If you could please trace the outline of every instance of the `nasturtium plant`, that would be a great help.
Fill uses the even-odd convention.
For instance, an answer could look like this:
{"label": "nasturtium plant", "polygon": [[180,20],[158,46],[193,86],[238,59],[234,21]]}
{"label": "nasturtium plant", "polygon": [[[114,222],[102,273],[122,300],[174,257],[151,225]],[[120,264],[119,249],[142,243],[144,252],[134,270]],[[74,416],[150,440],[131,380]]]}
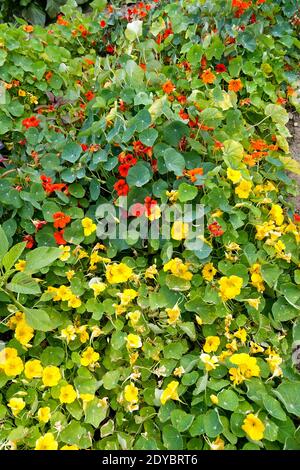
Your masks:
{"label": "nasturtium plant", "polygon": [[[125,2],[48,1],[45,12],[37,2],[24,2],[23,18],[0,24],[0,382],[1,449],[194,450],[299,450],[300,382],[299,264],[300,216],[291,198],[298,193],[293,174],[300,174],[300,167],[289,151],[289,113],[299,111],[299,12],[296,3],[289,0],[204,0]],[[3,1],[2,18],[8,13]],[[43,26],[50,16],[54,22]]]}

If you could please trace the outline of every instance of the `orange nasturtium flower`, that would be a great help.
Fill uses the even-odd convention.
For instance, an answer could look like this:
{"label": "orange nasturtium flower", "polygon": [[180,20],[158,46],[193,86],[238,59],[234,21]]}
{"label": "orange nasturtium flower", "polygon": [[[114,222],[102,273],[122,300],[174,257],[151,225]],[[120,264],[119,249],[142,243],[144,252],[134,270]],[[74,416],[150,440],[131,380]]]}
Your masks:
{"label": "orange nasturtium flower", "polygon": [[204,83],[208,84],[212,84],[215,81],[216,77],[211,71],[210,69],[205,69],[201,75],[201,79],[202,79]]}
{"label": "orange nasturtium flower", "polygon": [[24,31],[28,33],[34,32],[33,31],[34,29],[32,25],[24,25],[23,28]]}
{"label": "orange nasturtium flower", "polygon": [[65,228],[65,227],[71,220],[71,218],[67,215],[62,212],[57,212],[53,214],[54,223],[54,227],[57,228]]}
{"label": "orange nasturtium flower", "polygon": [[240,79],[231,79],[229,82],[228,90],[232,91],[237,92],[243,88],[243,85]]}
{"label": "orange nasturtium flower", "polygon": [[203,168],[193,168],[195,169],[187,170],[185,173],[186,176],[188,176],[191,182],[196,182],[197,180],[197,175],[203,175]]}
{"label": "orange nasturtium flower", "polygon": [[172,93],[175,89],[175,87],[173,83],[169,80],[167,82],[166,81],[162,87],[163,91],[167,94],[168,94]]}

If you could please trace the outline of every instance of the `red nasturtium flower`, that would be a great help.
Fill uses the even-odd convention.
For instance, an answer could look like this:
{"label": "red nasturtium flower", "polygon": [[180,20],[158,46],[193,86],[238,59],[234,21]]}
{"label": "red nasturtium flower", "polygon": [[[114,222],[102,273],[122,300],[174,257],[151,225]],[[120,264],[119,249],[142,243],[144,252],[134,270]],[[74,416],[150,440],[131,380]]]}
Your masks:
{"label": "red nasturtium flower", "polygon": [[156,42],[159,46],[160,45],[163,39],[163,38],[162,34],[158,34],[156,38]]}
{"label": "red nasturtium flower", "polygon": [[152,212],[153,207],[157,205],[157,201],[153,199],[149,196],[147,196],[144,200],[144,205],[147,216],[150,216]]}
{"label": "red nasturtium flower", "polygon": [[208,229],[210,232],[212,236],[217,237],[222,236],[224,232],[220,225],[217,221],[214,221],[214,222],[209,225],[208,224]]}
{"label": "red nasturtium flower", "polygon": [[277,104],[282,105],[286,104],[287,103],[287,99],[286,99],[282,97],[278,97],[276,101]]}
{"label": "red nasturtium flower", "polygon": [[26,248],[31,249],[35,244],[35,240],[33,236],[31,235],[26,235],[23,237],[23,241],[26,242]]}
{"label": "red nasturtium flower", "polygon": [[224,44],[226,45],[233,44],[237,41],[236,40],[234,37],[228,36],[225,40]]}
{"label": "red nasturtium flower", "polygon": [[168,94],[172,93],[175,89],[175,87],[173,83],[169,80],[163,84],[162,88],[165,93]]}
{"label": "red nasturtium flower", "polygon": [[126,111],[127,107],[126,109],[126,105],[122,99],[120,99],[119,102],[119,108],[122,112]]}
{"label": "red nasturtium flower", "polygon": [[85,26],[81,24],[81,25],[78,26],[78,30],[81,32],[81,36],[85,38],[86,38],[89,33],[89,32],[85,27]]}
{"label": "red nasturtium flower", "polygon": [[189,62],[187,61],[183,61],[177,65],[180,67],[182,67],[185,69],[183,70],[190,71],[191,71],[191,66]]}
{"label": "red nasturtium flower", "polygon": [[217,64],[215,67],[215,71],[218,73],[222,73],[227,71],[227,67],[224,64],[220,63],[221,64]]}
{"label": "red nasturtium flower", "polygon": [[189,117],[188,113],[186,113],[184,109],[181,109],[178,114],[180,114],[178,115],[182,118],[181,119],[185,120],[189,119]]}
{"label": "red nasturtium flower", "polygon": [[93,65],[95,64],[94,60],[88,58],[84,58],[84,63],[87,65]]}
{"label": "red nasturtium flower", "polygon": [[156,173],[158,170],[158,163],[157,159],[152,159],[150,163],[151,163],[151,166],[154,173]]}
{"label": "red nasturtium flower", "polygon": [[123,179],[121,179],[114,184],[114,188],[119,196],[125,196],[127,195],[129,191],[129,187],[125,180]]}
{"label": "red nasturtium flower", "polygon": [[240,79],[232,79],[229,81],[228,90],[232,91],[237,92],[243,88],[243,85]]}
{"label": "red nasturtium flower", "polygon": [[123,163],[125,164],[121,164],[118,169],[120,176],[125,177],[127,177],[129,169],[131,168],[131,165],[127,163]]}
{"label": "red nasturtium flower", "polygon": [[26,118],[22,121],[22,125],[28,129],[31,127],[38,127],[41,121],[34,116],[30,116],[32,117]]}
{"label": "red nasturtium flower", "polygon": [[186,103],[187,99],[186,96],[182,95],[178,95],[176,98],[178,102],[182,105]]}
{"label": "red nasturtium flower", "polygon": [[48,71],[45,73],[45,77],[46,81],[50,81],[53,75],[52,71]]}
{"label": "red nasturtium flower", "polygon": [[90,147],[86,144],[80,144],[81,147],[84,152],[86,152],[89,148]]}
{"label": "red nasturtium flower", "polygon": [[101,20],[100,23],[100,27],[103,28],[106,26],[106,21],[105,20]]}
{"label": "red nasturtium flower", "polygon": [[71,220],[71,218],[67,215],[62,212],[57,212],[53,214],[54,225],[55,228],[65,228],[65,227]]}
{"label": "red nasturtium flower", "polygon": [[206,131],[213,131],[214,129],[214,127],[208,126],[204,124],[202,124],[200,123],[198,127],[199,127],[199,129]]}
{"label": "red nasturtium flower", "polygon": [[32,222],[34,225],[36,229],[36,231],[39,231],[43,226],[47,224],[47,222],[46,221],[36,220],[32,220]]}
{"label": "red nasturtium flower", "polygon": [[173,34],[173,32],[172,27],[170,27],[166,29],[163,34],[163,39],[165,39],[169,36]]}
{"label": "red nasturtium flower", "polygon": [[118,157],[118,161],[122,164],[127,164],[131,166],[134,166],[137,162],[137,158],[135,157],[131,154],[125,154],[125,152],[121,152]]}
{"label": "red nasturtium flower", "polygon": [[247,2],[243,0],[232,0],[232,7],[237,9],[235,12],[235,17],[239,17],[242,16],[245,11],[252,5],[252,1],[251,0]]}
{"label": "red nasturtium flower", "polygon": [[134,166],[137,162],[137,158],[130,154],[126,155],[126,158],[124,163],[126,163],[132,166]]}
{"label": "red nasturtium flower", "polygon": [[69,24],[69,22],[64,19],[63,15],[59,14],[61,15],[58,15],[57,20],[57,24],[64,26],[68,26]]}
{"label": "red nasturtium flower", "polygon": [[202,79],[204,83],[208,84],[212,84],[215,81],[216,77],[211,71],[210,69],[205,69],[201,75],[201,79]]}
{"label": "red nasturtium flower", "polygon": [[146,210],[144,205],[140,203],[136,203],[130,208],[129,213],[130,216],[139,217],[143,215],[145,211]]}
{"label": "red nasturtium flower", "polygon": [[62,191],[65,187],[67,190],[67,188],[66,184],[62,183],[52,183],[52,178],[45,175],[41,175],[40,178],[42,182],[42,185],[45,191],[49,194],[50,194],[55,191]]}
{"label": "red nasturtium flower", "polygon": [[199,120],[197,116],[195,119],[195,120],[190,119],[188,124],[189,126],[189,127],[193,128],[198,127],[199,123]]}
{"label": "red nasturtium flower", "polygon": [[106,52],[110,54],[114,54],[115,50],[113,45],[110,44],[106,46]]}
{"label": "red nasturtium flower", "polygon": [[207,65],[207,61],[206,56],[202,56],[200,63],[202,69],[205,69]]}
{"label": "red nasturtium flower", "polygon": [[217,140],[215,140],[214,147],[215,150],[218,150],[224,147],[223,143]]}
{"label": "red nasturtium flower", "polygon": [[63,234],[64,236],[64,230],[59,230],[61,231],[54,232],[54,236],[55,240],[58,245],[66,245],[67,243],[68,242],[64,239]]}
{"label": "red nasturtium flower", "polygon": [[85,96],[88,101],[90,101],[94,99],[95,95],[90,89],[89,91],[85,93]]}
{"label": "red nasturtium flower", "polygon": [[148,157],[152,157],[153,150],[152,147],[143,146],[145,145],[140,141],[139,140],[134,142],[133,141],[133,146],[135,154],[138,156],[142,156],[147,155]]}
{"label": "red nasturtium flower", "polygon": [[295,223],[299,223],[300,221],[300,214],[296,213],[294,213],[293,218]]}

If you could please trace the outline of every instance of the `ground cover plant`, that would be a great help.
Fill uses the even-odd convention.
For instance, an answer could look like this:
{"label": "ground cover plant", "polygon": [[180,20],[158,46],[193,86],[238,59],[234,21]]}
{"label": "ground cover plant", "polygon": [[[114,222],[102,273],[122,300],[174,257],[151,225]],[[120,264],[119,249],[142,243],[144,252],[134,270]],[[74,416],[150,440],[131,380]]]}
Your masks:
{"label": "ground cover plant", "polygon": [[[300,386],[299,367],[300,322],[299,215],[289,198],[298,192],[290,172],[299,173],[299,165],[289,153],[288,111],[299,110],[299,10],[294,0],[151,1],[132,4],[94,0],[89,11],[83,14],[74,0],[69,0],[61,9],[56,21],[45,27],[18,19],[15,24],[0,23],[0,329],[2,342],[0,354],[0,449],[125,449],[260,450],[299,449]],[[99,236],[100,208],[111,207],[111,221],[118,229],[124,221],[159,224],[166,210],[174,211],[169,236],[142,238],[130,232],[127,237]],[[175,212],[187,204],[204,207],[204,230],[193,244],[188,237],[198,223],[193,209],[183,221]]]}

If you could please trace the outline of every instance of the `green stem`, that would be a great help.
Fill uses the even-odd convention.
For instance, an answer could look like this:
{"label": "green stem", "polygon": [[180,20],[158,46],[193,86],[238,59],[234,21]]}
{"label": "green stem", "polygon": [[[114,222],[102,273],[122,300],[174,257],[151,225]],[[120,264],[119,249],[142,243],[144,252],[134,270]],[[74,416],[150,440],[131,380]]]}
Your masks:
{"label": "green stem", "polygon": [[24,310],[24,306],[19,302],[18,301],[12,293],[0,287],[0,291],[4,292],[5,294],[9,296],[12,301],[16,306],[19,309],[23,311]]}

